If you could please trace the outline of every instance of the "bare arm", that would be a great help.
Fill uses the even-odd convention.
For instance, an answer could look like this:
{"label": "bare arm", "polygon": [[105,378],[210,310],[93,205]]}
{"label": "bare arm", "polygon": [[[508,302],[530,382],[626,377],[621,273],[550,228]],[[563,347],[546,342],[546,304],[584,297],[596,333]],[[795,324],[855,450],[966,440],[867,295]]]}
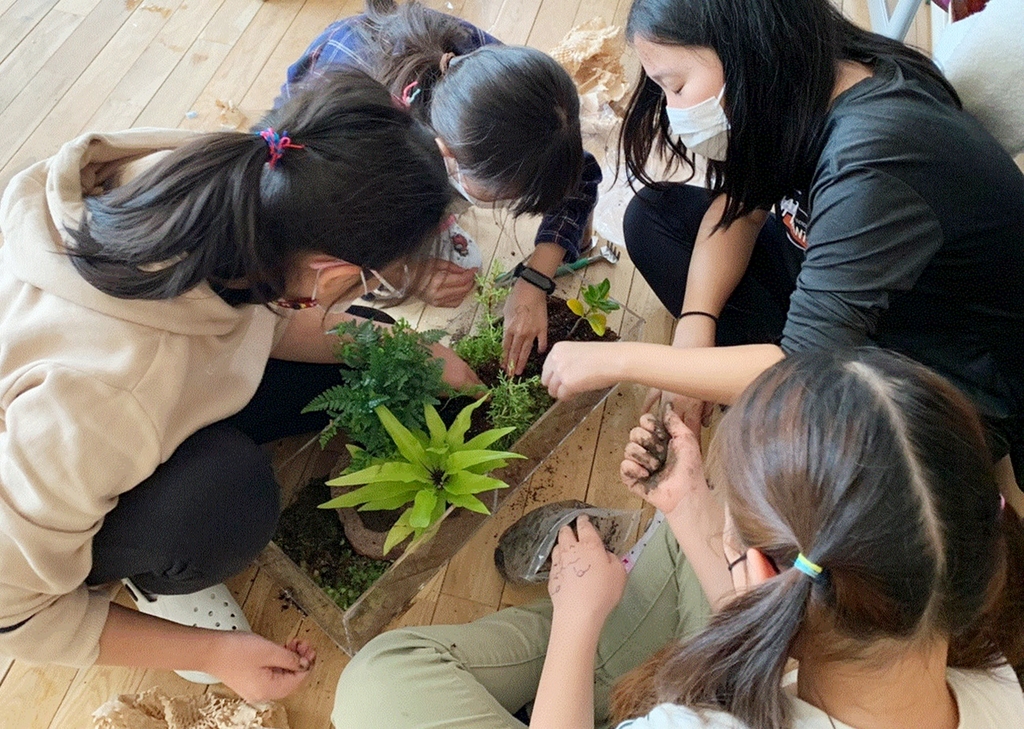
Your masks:
{"label": "bare arm", "polygon": [[563,526],[552,554],[552,565],[548,588],[553,607],[552,628],[530,724],[531,729],[594,729],[594,662],[600,634],[607,617],[621,598],[626,582],[625,570],[619,558],[606,551],[600,536],[585,516],[580,516],[576,526],[577,536],[569,526]]}
{"label": "bare arm", "polygon": [[727,347],[679,349],[665,345],[633,342],[593,343],[561,342],[554,346],[545,363],[542,380],[552,396],[561,399],[583,392],[605,388],[624,381],[633,382],[715,403],[731,404],[754,379],[785,356],[777,345],[762,344]]}
{"label": "bare arm", "polygon": [[[716,345],[717,321],[713,317],[718,317],[746,271],[760,230],[767,216],[762,210],[739,219],[727,228],[715,229],[726,204],[726,196],[720,195],[711,203],[702,220],[694,245],[689,265],[685,293],[681,312],[703,312],[712,316],[696,315],[682,316],[676,323],[672,346],[677,348],[712,347]],[[690,429],[698,431],[702,423],[707,424],[711,406],[699,398],[651,388],[644,410],[648,410],[660,399],[664,402],[670,402]]]}
{"label": "bare arm", "polygon": [[[328,331],[343,321],[357,320],[355,316],[345,313],[324,315],[321,309],[311,308],[295,312],[288,323],[283,335],[271,353],[272,358],[294,361],[318,363],[333,363],[337,361],[334,351],[338,343],[338,337]],[[436,342],[431,348],[435,356],[444,362],[444,381],[456,390],[463,390],[480,384],[480,380],[468,365],[457,356],[452,349]],[[388,327],[384,322],[375,326]]]}
{"label": "bare arm", "polygon": [[98,664],[174,670],[193,670],[207,672],[217,677],[248,701],[262,701],[283,698],[296,689],[306,677],[315,659],[315,651],[300,641],[293,641],[285,646],[279,646],[254,633],[210,630],[177,624],[112,604],[101,636]]}
{"label": "bare arm", "polygon": [[283,334],[271,353],[273,358],[291,361],[319,363],[332,363],[337,361],[333,352],[338,342],[337,336],[328,331],[343,321],[353,321],[357,318],[346,313],[324,315],[324,310],[315,307],[292,312]]}
{"label": "bare arm", "polygon": [[549,641],[530,724],[530,729],[594,729],[594,663],[602,624],[579,620],[565,611],[554,613]]}
{"label": "bare arm", "polygon": [[[767,217],[765,211],[758,211],[735,221],[727,228],[715,229],[725,207],[726,197],[722,194],[712,202],[703,218],[695,241],[688,271],[682,312],[701,311],[718,317],[747,270],[757,237]],[[707,317],[683,317],[677,325],[673,346],[714,346],[715,322]]]}

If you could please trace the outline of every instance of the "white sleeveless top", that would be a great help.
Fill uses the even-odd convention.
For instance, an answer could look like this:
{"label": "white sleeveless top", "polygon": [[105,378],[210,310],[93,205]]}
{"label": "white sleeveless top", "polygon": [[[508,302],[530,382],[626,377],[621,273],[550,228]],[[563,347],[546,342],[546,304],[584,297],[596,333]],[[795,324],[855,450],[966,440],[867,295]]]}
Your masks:
{"label": "white sleeveless top", "polygon": [[[958,729],[1024,729],[1024,695],[1013,670],[1007,665],[990,671],[947,669],[947,681],[958,704],[960,719]],[[749,729],[745,723],[727,713],[716,711],[704,712],[700,715],[688,708],[672,704],[663,704],[655,707],[647,716],[621,723],[618,729],[740,729]],[[824,711],[794,696],[790,696],[793,720],[792,729],[857,729],[829,717]],[[795,681],[796,671],[786,676],[785,684]]]}

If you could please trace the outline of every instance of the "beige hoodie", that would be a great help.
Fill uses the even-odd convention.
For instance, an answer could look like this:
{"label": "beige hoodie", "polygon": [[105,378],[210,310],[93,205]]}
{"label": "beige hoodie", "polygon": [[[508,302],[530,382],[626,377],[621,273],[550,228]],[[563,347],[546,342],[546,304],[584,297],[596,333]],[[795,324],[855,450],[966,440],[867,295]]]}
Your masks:
{"label": "beige hoodie", "polygon": [[88,666],[98,657],[98,641],[108,613],[109,590],[88,590],[83,583],[91,568],[91,540],[120,496],[151,475],[191,433],[239,411],[254,395],[282,320],[262,306],[230,307],[204,285],[170,301],[124,300],[105,295],[84,281],[63,251],[69,240],[64,228],[80,223],[84,197],[115,184],[126,165],[156,151],[174,148],[195,138],[194,132],[142,129],[118,133],[85,135],[65,145],[57,155],[22,172],[10,184],[0,205],[0,224],[5,242],[0,250],[0,628],[25,624],[0,636],[0,653],[32,662]]}

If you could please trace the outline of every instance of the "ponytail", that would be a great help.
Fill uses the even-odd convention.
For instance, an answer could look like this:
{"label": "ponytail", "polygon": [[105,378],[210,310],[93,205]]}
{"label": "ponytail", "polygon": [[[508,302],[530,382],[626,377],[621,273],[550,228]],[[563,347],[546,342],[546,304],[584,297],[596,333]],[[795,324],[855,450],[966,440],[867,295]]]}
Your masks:
{"label": "ponytail", "polygon": [[[131,183],[115,189],[99,197],[86,200],[88,217],[77,230],[69,231],[76,244],[71,254],[80,274],[100,291],[122,298],[153,299],[172,298],[206,281],[224,284],[259,270],[258,253],[265,248],[262,228],[259,224],[260,180],[267,157],[267,144],[259,136],[234,132],[221,132],[204,136],[180,148]],[[271,290],[283,290],[284,281],[260,281]]]}
{"label": "ponytail", "polygon": [[[341,71],[327,74],[273,112],[252,133],[224,132],[203,135],[160,160],[145,174],[102,195],[85,199],[86,215],[78,229],[68,231],[75,244],[69,252],[80,274],[100,291],[119,298],[171,299],[205,282],[231,302],[268,303],[284,294],[288,272],[295,256],[308,253],[326,254],[377,271],[396,261],[426,257],[451,194],[444,163],[430,130],[395,105],[389,92],[361,71]],[[274,134],[287,135],[292,144],[282,146]]]}
{"label": "ponytail", "polygon": [[619,721],[644,715],[659,703],[671,702],[700,710],[726,710],[749,726],[763,729],[787,726],[789,712],[782,688],[782,682],[791,646],[801,626],[814,584],[795,570],[790,570],[739,597],[712,618],[708,628],[668,655],[659,654],[637,670],[652,673],[650,665],[661,665],[653,671],[654,679],[646,691],[633,696],[625,695],[618,686],[611,700],[613,718]]}
{"label": "ponytail", "polygon": [[[447,71],[447,61],[460,50],[472,45],[470,28],[453,16],[430,10],[414,0],[398,5],[392,0],[366,0],[364,24],[355,26],[371,56],[367,66],[373,69],[374,76],[398,98],[410,95],[409,110],[424,122],[428,121],[434,89]],[[404,93],[414,83],[415,95]]]}
{"label": "ponytail", "polygon": [[[787,728],[790,703],[780,684],[789,656],[836,663],[885,658],[878,649],[888,643],[894,653],[933,641],[948,642],[948,666],[979,669],[1024,662],[1024,528],[1010,506],[1002,507],[979,417],[970,402],[948,382],[921,365],[882,349],[804,352],[787,358],[760,376],[723,418],[711,445],[708,462],[711,481],[721,487],[738,547],[758,549],[783,571],[733,600],[694,638],[666,649],[618,688],[611,703],[618,720],[641,715],[666,701],[702,710],[721,710],[758,729]],[[814,564],[803,574],[794,566],[800,553]],[[770,422],[770,430],[751,425]]]}

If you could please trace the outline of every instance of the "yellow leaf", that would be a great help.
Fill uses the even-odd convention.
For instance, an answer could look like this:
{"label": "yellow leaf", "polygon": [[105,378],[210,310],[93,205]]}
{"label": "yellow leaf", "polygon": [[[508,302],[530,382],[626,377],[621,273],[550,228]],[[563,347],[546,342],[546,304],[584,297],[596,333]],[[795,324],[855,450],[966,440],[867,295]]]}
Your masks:
{"label": "yellow leaf", "polygon": [[607,325],[607,319],[604,313],[592,313],[587,318],[590,325],[595,334],[602,336],[605,334]]}
{"label": "yellow leaf", "polygon": [[572,312],[578,316],[582,317],[584,314],[584,306],[582,302],[574,298],[570,299],[566,302],[568,307]]}

